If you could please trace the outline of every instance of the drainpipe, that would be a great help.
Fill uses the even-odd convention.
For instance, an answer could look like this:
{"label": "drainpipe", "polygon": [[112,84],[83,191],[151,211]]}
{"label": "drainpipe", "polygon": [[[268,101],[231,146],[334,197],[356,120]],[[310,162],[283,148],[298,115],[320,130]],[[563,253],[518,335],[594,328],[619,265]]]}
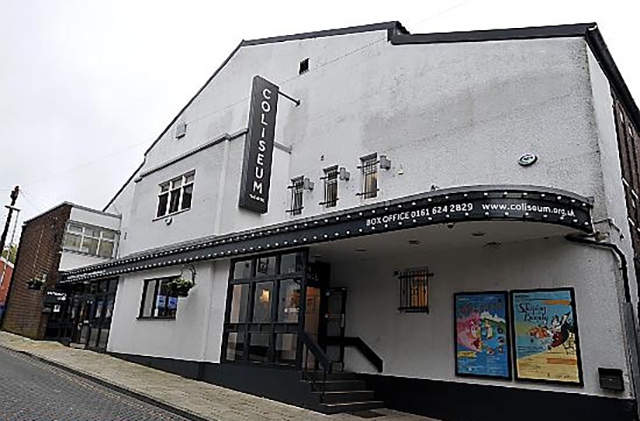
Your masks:
{"label": "drainpipe", "polygon": [[[640,387],[640,369],[638,337],[636,326],[636,320],[631,299],[629,275],[628,274],[628,265],[626,257],[617,245],[613,243],[597,241],[578,235],[570,234],[565,236],[566,241],[583,244],[590,246],[606,248],[616,255],[620,262],[623,282],[625,301],[623,308],[623,315],[625,334],[627,341],[627,350],[629,354],[631,373],[631,382],[633,385],[633,394],[636,402],[635,409],[637,415],[640,420],[640,405],[638,405],[638,387]],[[640,280],[637,278],[638,291],[637,289],[639,310],[640,308]]]}
{"label": "drainpipe", "polygon": [[[628,265],[626,257],[624,254],[616,244],[607,242],[602,242],[589,239],[583,236],[569,234],[565,236],[566,240],[571,242],[580,243],[597,247],[602,247],[607,248],[613,252],[617,256],[620,261],[623,280],[624,294],[626,303],[631,303],[631,296],[628,272]],[[638,293],[640,293],[640,279],[637,279],[638,287]]]}

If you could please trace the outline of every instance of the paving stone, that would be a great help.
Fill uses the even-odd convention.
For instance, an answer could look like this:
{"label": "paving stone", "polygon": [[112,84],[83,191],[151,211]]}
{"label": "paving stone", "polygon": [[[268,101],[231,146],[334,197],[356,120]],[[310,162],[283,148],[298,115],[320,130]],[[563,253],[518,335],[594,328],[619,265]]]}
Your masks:
{"label": "paving stone", "polygon": [[[362,417],[346,414],[326,415],[202,382],[132,363],[104,354],[66,347],[56,342],[34,341],[4,332],[0,332],[0,348],[4,348],[27,353],[47,361],[61,365],[94,378],[183,411],[198,417],[213,421],[263,421],[267,420],[290,421],[362,421]],[[432,419],[384,409],[374,411],[383,415],[374,419],[381,421],[437,421]],[[27,421],[40,421],[40,418],[3,418],[0,405],[0,421]],[[17,404],[18,411],[28,409],[28,400],[18,400],[19,396],[12,395]],[[138,418],[100,418],[101,421],[113,420],[134,421]],[[77,420],[90,421],[94,418],[58,418],[65,421]],[[183,419],[175,418],[141,418],[145,420]],[[4,365],[0,360],[0,376],[4,369]],[[51,405],[55,405],[56,400],[51,398]],[[53,420],[56,418],[44,418],[41,420]],[[32,374],[35,378],[37,384],[37,374]],[[37,389],[43,394],[44,389]],[[50,383],[50,387],[56,386]]]}

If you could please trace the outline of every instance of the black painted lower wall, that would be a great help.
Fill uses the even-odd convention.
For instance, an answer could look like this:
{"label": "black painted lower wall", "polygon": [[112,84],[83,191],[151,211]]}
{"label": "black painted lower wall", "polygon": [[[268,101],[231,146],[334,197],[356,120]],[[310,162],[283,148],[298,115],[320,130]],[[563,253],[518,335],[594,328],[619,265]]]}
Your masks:
{"label": "black painted lower wall", "polygon": [[[377,399],[383,400],[388,408],[427,416],[445,421],[636,421],[636,401],[628,399],[607,398],[575,393],[565,393],[536,390],[408,378],[382,375],[360,374],[361,378],[366,381],[368,389],[374,390]],[[317,409],[318,402],[302,380],[298,370],[257,365],[219,364],[125,354],[111,353],[116,357],[162,370],[240,391],[310,409]]]}
{"label": "black painted lower wall", "polygon": [[220,364],[180,360],[174,359],[115,353],[110,353],[110,355],[129,361],[183,376],[189,378],[203,381],[247,393],[314,410],[318,410],[318,401],[306,384],[301,381],[301,373],[297,370],[285,367],[281,368],[262,365]]}
{"label": "black painted lower wall", "polygon": [[375,390],[377,398],[385,401],[388,408],[424,415],[446,421],[632,421],[637,419],[635,413],[635,401],[628,399],[607,398],[575,393],[566,393],[517,388],[471,384],[379,375],[362,374],[361,378],[366,381],[369,388]]}

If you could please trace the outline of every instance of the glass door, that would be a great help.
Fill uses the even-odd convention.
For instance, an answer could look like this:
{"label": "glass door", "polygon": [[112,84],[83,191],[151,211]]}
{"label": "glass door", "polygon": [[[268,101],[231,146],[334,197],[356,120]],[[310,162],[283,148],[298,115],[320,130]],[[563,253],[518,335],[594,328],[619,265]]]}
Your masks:
{"label": "glass door", "polygon": [[345,348],[344,343],[346,323],[346,306],[347,292],[346,288],[326,288],[323,306],[323,329],[325,338],[324,342],[327,355],[333,363],[344,367],[344,360]]}

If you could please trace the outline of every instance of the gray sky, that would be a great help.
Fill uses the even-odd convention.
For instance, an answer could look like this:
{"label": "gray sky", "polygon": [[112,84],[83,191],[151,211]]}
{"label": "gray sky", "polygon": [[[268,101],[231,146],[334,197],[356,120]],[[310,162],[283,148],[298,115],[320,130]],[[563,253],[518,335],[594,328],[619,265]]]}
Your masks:
{"label": "gray sky", "polygon": [[[142,161],[142,154],[170,121],[241,40],[397,20],[413,33],[505,28],[573,23],[597,22],[614,57],[636,101],[640,101],[640,56],[637,52],[639,37],[636,29],[640,6],[638,0],[542,0],[531,2],[509,0],[371,1],[355,2],[325,0],[321,2],[279,1],[107,0],[0,0],[0,204],[8,203],[9,190],[19,184],[24,191],[17,204],[21,208],[20,223],[65,200],[101,209]],[[2,227],[6,213],[4,207],[0,213]]]}

